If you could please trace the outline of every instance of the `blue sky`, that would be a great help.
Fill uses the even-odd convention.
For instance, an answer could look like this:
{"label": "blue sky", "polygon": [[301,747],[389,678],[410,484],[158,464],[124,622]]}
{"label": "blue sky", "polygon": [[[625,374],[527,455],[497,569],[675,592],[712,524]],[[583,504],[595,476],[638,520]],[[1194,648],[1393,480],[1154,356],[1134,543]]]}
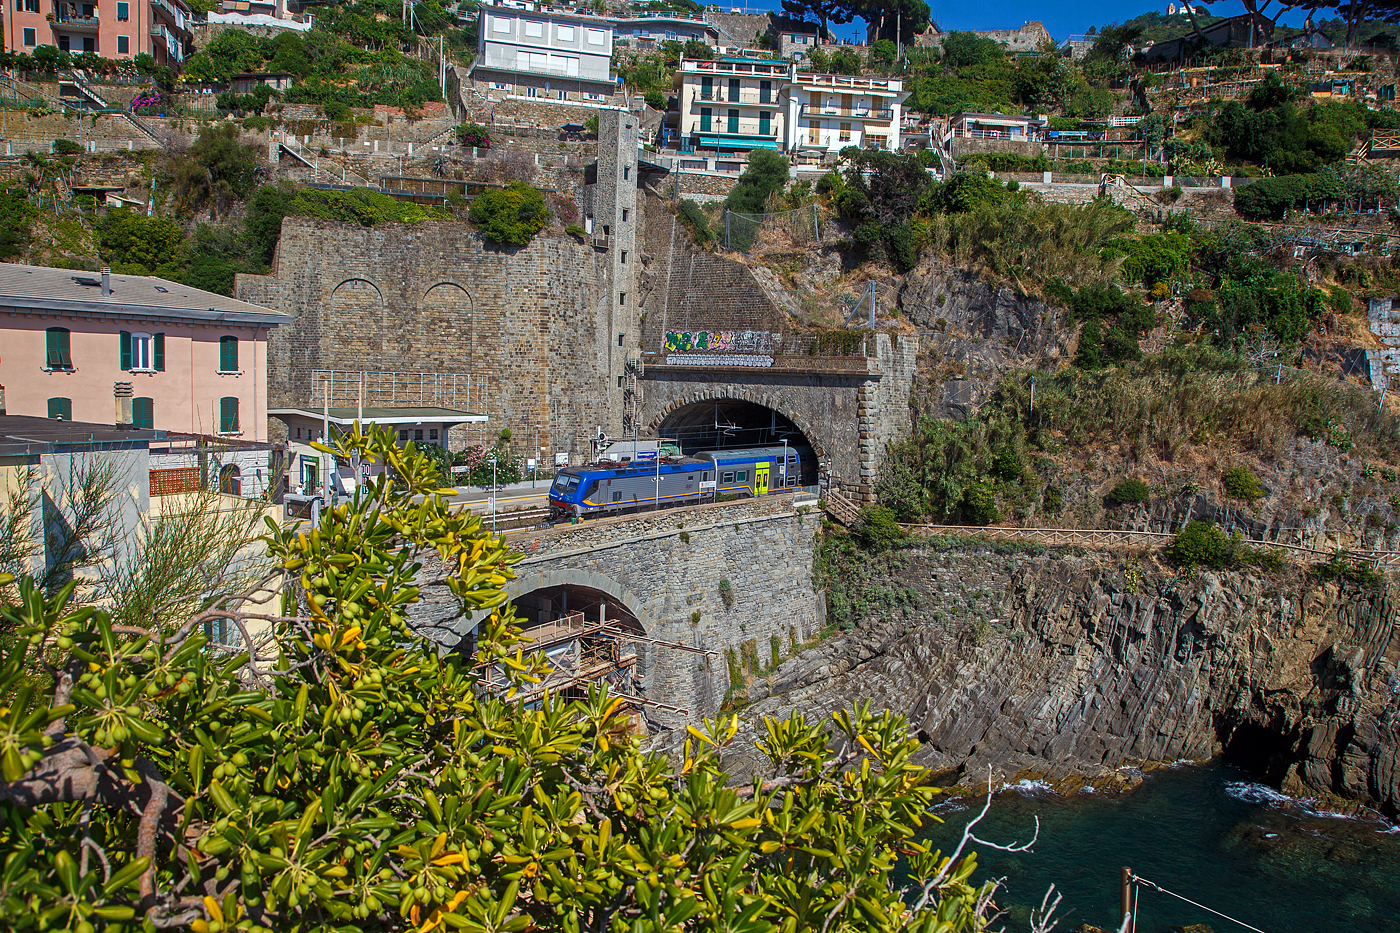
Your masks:
{"label": "blue sky", "polygon": [[[935,21],[945,29],[993,29],[1016,28],[1031,20],[1041,20],[1054,38],[1061,40],[1072,34],[1083,34],[1090,26],[1101,26],[1130,19],[1149,10],[1166,11],[1169,0],[1158,3],[1105,4],[1086,0],[1062,0],[1058,2],[1043,0],[1003,0],[997,3],[968,3],[963,0],[928,0]],[[1245,11],[1239,0],[1218,0],[1209,6],[1213,15],[1234,15]],[[839,37],[864,37],[864,23],[858,19],[852,24],[833,28]],[[780,9],[780,0],[749,0],[748,10]],[[1279,22],[1302,24],[1303,13],[1287,15]],[[743,3],[719,1],[727,8],[744,7]],[[1272,8],[1266,8],[1266,15],[1277,11]]]}

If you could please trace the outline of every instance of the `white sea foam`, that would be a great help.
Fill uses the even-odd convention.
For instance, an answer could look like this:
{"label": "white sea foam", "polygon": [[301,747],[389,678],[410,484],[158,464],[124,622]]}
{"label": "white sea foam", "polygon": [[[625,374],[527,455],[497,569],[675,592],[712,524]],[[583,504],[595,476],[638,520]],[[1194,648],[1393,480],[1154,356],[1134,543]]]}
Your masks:
{"label": "white sea foam", "polygon": [[1031,796],[1048,793],[1053,794],[1054,790],[1051,784],[1043,780],[1024,779],[1013,784],[1004,785],[1002,789],[1014,791],[1026,796]]}
{"label": "white sea foam", "polygon": [[[1249,782],[1226,782],[1225,789],[1227,794],[1242,801],[1262,806],[1294,809],[1309,816],[1328,819],[1344,819],[1377,820],[1379,816],[1368,811],[1354,814],[1349,814],[1327,809],[1314,798],[1295,798],[1267,785]],[[1400,827],[1388,823],[1380,832],[1400,832]]]}

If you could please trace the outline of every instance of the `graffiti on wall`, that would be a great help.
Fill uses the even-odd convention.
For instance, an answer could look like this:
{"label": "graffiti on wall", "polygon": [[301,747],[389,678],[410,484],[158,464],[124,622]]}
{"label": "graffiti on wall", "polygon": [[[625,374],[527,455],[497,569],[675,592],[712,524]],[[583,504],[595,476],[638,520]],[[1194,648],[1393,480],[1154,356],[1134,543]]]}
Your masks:
{"label": "graffiti on wall", "polygon": [[699,331],[695,332],[667,332],[665,348],[667,353],[702,352],[717,353],[750,353],[770,355],[781,351],[782,334],[765,331]]}

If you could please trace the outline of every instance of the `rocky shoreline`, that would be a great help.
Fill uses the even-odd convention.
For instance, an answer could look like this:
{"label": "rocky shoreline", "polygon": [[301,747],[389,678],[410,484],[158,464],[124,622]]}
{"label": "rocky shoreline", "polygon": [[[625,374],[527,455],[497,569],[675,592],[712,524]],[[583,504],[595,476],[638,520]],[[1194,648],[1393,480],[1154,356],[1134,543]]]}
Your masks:
{"label": "rocky shoreline", "polygon": [[762,716],[820,715],[865,700],[905,715],[923,743],[917,758],[945,780],[970,788],[992,781],[1044,780],[1061,792],[1130,789],[1140,778],[1125,770],[1226,755],[1292,796],[1319,798],[1338,811],[1370,809],[1392,818],[1400,813],[1400,637],[1387,587],[1314,580],[1294,565],[1272,574],[1233,572],[1182,576],[1145,555],[1087,555],[1064,548],[1041,553],[969,544],[960,548],[916,546],[904,552],[880,584],[910,594],[901,607],[870,614],[852,631],[833,636],[749,683],[744,727],[729,750],[727,763],[736,774],[751,775],[761,766],[753,728]]}

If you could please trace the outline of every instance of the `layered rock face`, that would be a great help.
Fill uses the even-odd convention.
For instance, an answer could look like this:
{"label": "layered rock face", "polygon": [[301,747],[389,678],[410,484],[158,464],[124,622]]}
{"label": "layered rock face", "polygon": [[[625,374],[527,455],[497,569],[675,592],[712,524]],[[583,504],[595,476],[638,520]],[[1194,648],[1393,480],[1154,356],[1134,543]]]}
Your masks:
{"label": "layered rock face", "polygon": [[917,551],[886,585],[915,591],[913,608],[862,625],[788,661],[750,688],[749,726],[729,762],[738,773],[754,769],[753,722],[795,710],[814,717],[865,699],[906,715],[922,740],[921,763],[978,783],[991,767],[1000,778],[1033,774],[1068,783],[1118,783],[1123,766],[1208,757],[1223,751],[1293,794],[1339,798],[1400,814],[1400,636],[1396,632],[1396,609],[1384,586],[1306,582],[1300,567],[1269,575],[1207,572],[1186,580],[1150,561],[1059,553],[1028,554],[971,548]]}

